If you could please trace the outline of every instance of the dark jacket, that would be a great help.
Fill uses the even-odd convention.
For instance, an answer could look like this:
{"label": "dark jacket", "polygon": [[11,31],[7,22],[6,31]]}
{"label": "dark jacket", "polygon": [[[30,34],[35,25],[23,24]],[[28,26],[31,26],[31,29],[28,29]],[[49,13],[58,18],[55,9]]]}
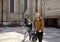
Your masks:
{"label": "dark jacket", "polygon": [[31,29],[32,29],[32,23],[29,25],[28,23],[28,28]]}

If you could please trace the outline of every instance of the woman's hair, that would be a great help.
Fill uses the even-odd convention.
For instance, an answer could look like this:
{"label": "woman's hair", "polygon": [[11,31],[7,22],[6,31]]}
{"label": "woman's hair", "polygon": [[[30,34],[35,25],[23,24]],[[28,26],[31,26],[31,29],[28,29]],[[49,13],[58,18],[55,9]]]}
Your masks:
{"label": "woman's hair", "polygon": [[39,16],[39,19],[41,21],[42,21],[42,17],[40,17],[40,14],[38,12],[34,14],[36,15],[34,16]]}
{"label": "woman's hair", "polygon": [[34,14],[40,17],[40,13],[36,13]]}
{"label": "woman's hair", "polygon": [[39,20],[42,21],[42,19],[43,18],[39,17]]}

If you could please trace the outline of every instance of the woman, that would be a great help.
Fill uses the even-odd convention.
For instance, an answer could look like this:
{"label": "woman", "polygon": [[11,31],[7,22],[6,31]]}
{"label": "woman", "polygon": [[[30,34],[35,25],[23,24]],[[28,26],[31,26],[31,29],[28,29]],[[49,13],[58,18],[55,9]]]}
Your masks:
{"label": "woman", "polygon": [[30,19],[28,21],[28,27],[29,37],[29,41],[31,39],[32,31],[32,23]]}
{"label": "woman", "polygon": [[42,17],[41,17],[39,13],[36,13],[35,16],[34,25],[36,33],[36,37],[38,38],[39,42],[42,42],[43,35],[44,25],[44,21]]}

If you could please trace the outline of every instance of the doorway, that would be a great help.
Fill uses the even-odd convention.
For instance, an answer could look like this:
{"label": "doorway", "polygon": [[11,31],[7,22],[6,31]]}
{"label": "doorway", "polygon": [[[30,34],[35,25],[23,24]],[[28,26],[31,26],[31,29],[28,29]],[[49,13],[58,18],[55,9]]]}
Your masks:
{"label": "doorway", "polygon": [[58,23],[58,19],[56,18],[48,18],[50,19],[45,19],[45,27],[57,27]]}

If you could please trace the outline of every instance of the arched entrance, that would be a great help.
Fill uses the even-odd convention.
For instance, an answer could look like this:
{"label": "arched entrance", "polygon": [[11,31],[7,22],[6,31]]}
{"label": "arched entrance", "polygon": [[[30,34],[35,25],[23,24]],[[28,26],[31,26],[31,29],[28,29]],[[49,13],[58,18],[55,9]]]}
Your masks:
{"label": "arched entrance", "polygon": [[45,21],[45,27],[57,27],[58,23],[58,19],[56,18],[46,18]]}

